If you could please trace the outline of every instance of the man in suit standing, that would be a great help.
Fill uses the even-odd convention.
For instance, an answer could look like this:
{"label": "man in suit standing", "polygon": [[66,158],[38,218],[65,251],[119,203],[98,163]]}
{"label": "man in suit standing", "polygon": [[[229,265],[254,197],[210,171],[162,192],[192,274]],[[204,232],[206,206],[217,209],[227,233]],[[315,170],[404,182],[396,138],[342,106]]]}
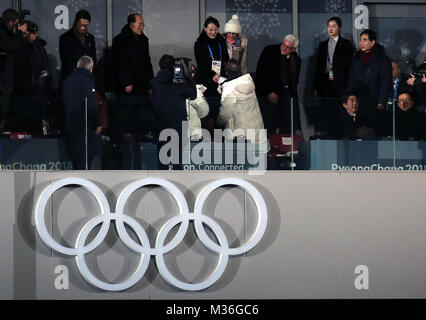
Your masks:
{"label": "man in suit standing", "polygon": [[95,37],[87,31],[91,20],[91,16],[89,12],[85,10],[81,10],[76,13],[74,24],[71,29],[60,36],[59,45],[59,50],[62,67],[61,66],[60,86],[61,88],[63,82],[73,71],[76,68],[77,62],[82,56],[88,56],[92,58],[95,65],[97,61],[96,50]]}
{"label": "man in suit standing", "polygon": [[[283,40],[282,44],[277,44],[266,46],[262,52],[257,64],[255,81],[256,85],[256,92],[259,98],[261,105],[262,116],[269,135],[277,133],[290,133],[293,121],[293,130],[297,135],[301,129],[298,99],[298,87],[301,64],[301,60],[296,51],[299,44],[299,38],[289,33]],[[292,120],[291,116],[291,103],[292,99],[294,103],[293,106],[294,116]]]}
{"label": "man in suit standing", "polygon": [[340,35],[342,28],[342,20],[338,17],[332,17],[327,22],[327,26],[329,39],[320,43],[317,56],[317,62],[315,82],[315,87],[317,96],[322,98],[321,122],[317,129],[324,135],[333,135],[335,132],[332,124],[334,123],[338,112],[340,98],[345,94],[347,89],[348,77],[354,51],[353,45],[351,41],[343,38]]}

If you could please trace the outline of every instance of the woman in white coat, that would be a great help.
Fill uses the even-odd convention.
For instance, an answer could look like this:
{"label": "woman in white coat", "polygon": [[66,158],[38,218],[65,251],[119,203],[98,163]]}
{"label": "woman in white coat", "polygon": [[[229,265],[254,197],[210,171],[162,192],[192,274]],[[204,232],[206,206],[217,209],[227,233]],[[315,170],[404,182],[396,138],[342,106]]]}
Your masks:
{"label": "woman in white coat", "polygon": [[230,130],[225,130],[225,137],[230,140],[237,136],[244,136],[253,143],[261,143],[266,142],[266,134],[264,131],[264,125],[261,113],[255,91],[255,86],[250,74],[242,74],[240,66],[237,60],[232,59],[226,64],[225,69],[228,75],[227,80],[222,84],[223,88],[219,113],[217,120],[219,124]]}

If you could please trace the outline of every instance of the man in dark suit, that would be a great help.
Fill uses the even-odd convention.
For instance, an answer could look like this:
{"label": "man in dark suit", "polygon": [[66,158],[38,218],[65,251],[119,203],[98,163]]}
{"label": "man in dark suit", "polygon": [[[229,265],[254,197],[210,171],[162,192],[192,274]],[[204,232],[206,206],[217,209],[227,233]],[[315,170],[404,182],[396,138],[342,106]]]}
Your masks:
{"label": "man in dark suit", "polygon": [[92,73],[94,65],[93,59],[87,56],[83,56],[78,61],[76,67],[70,76],[64,81],[62,93],[63,101],[65,107],[66,125],[71,156],[74,170],[86,170],[90,169],[92,160],[96,155],[98,140],[95,136],[101,134],[100,118],[98,104],[96,97],[95,82]]}
{"label": "man in dark suit", "polygon": [[340,99],[346,92],[350,67],[351,66],[354,49],[351,41],[343,38],[340,35],[342,28],[342,23],[340,17],[332,17],[327,22],[327,26],[329,39],[320,43],[317,56],[317,62],[315,82],[315,87],[318,97],[322,97],[322,111],[321,122],[318,129],[324,134],[333,134],[335,119],[340,103]]}
{"label": "man in dark suit", "polygon": [[81,10],[76,13],[74,24],[71,29],[60,36],[59,45],[59,49],[61,64],[60,86],[62,86],[63,81],[70,75],[76,66],[79,59],[84,55],[91,57],[95,64],[97,63],[95,37],[87,31],[91,20],[91,16],[89,12],[85,10]]}
{"label": "man in dark suit", "polygon": [[297,132],[301,130],[298,102],[298,84],[301,64],[301,60],[296,51],[299,41],[296,36],[289,34],[283,40],[282,44],[270,45],[265,47],[258,61],[255,80],[256,90],[261,106],[262,115],[269,135],[276,133],[277,129],[281,133],[291,133],[291,99],[294,102],[293,107],[294,114],[293,119],[293,131]]}

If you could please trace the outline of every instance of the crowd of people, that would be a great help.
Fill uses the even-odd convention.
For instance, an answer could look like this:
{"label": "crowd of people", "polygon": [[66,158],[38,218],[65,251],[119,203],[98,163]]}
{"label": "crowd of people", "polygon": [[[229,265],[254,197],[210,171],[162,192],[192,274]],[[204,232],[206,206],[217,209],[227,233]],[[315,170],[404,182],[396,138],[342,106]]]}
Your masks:
{"label": "crowd of people", "polygon": [[[155,77],[149,51],[149,39],[144,33],[144,18],[139,14],[130,14],[125,25],[98,62],[95,38],[89,31],[92,16],[85,9],[76,13],[72,28],[59,37],[59,51],[61,62],[59,89],[64,118],[64,128],[69,140],[71,154],[75,168],[84,168],[93,156],[91,150],[97,134],[108,134],[115,146],[129,139],[139,141],[146,139],[161,145],[160,136],[162,130],[171,128],[182,134],[182,121],[189,121],[189,135],[192,141],[202,139],[202,128],[212,132],[215,128],[239,130],[248,141],[259,142],[259,137],[248,134],[248,129],[268,129],[268,135],[291,132],[300,133],[301,127],[299,109],[298,89],[301,60],[297,52],[299,39],[290,33],[283,38],[283,42],[265,47],[258,60],[254,80],[247,68],[248,42],[236,14],[225,25],[223,34],[219,33],[220,23],[215,17],[208,17],[194,46],[195,68],[185,59],[177,59],[169,54],[162,55],[159,63],[160,71]],[[419,66],[414,74],[406,75],[401,73],[397,61],[393,61],[386,55],[385,48],[378,43],[376,33],[369,29],[360,32],[359,49],[356,53],[353,43],[341,36],[342,24],[340,17],[332,17],[327,21],[328,39],[319,44],[314,79],[315,96],[322,102],[314,122],[318,137],[338,139],[380,138],[395,134],[398,139],[407,140],[425,139],[426,62]],[[0,18],[0,131],[24,131],[45,133],[49,122],[49,106],[52,93],[52,78],[45,48],[46,42],[39,36],[38,27],[33,21],[24,19],[14,9],[6,9]],[[176,70],[185,70],[181,79]],[[105,92],[113,92],[112,99]]]}

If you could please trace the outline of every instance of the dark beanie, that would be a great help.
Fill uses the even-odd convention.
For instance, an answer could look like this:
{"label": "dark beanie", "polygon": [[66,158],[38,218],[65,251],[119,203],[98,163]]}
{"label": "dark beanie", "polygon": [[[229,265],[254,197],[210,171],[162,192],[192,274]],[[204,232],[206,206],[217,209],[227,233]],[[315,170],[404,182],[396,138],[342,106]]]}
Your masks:
{"label": "dark beanie", "polygon": [[89,22],[91,21],[91,17],[90,13],[86,10],[79,10],[76,14],[75,18],[75,22],[79,21],[80,19],[84,19],[89,21]]}

